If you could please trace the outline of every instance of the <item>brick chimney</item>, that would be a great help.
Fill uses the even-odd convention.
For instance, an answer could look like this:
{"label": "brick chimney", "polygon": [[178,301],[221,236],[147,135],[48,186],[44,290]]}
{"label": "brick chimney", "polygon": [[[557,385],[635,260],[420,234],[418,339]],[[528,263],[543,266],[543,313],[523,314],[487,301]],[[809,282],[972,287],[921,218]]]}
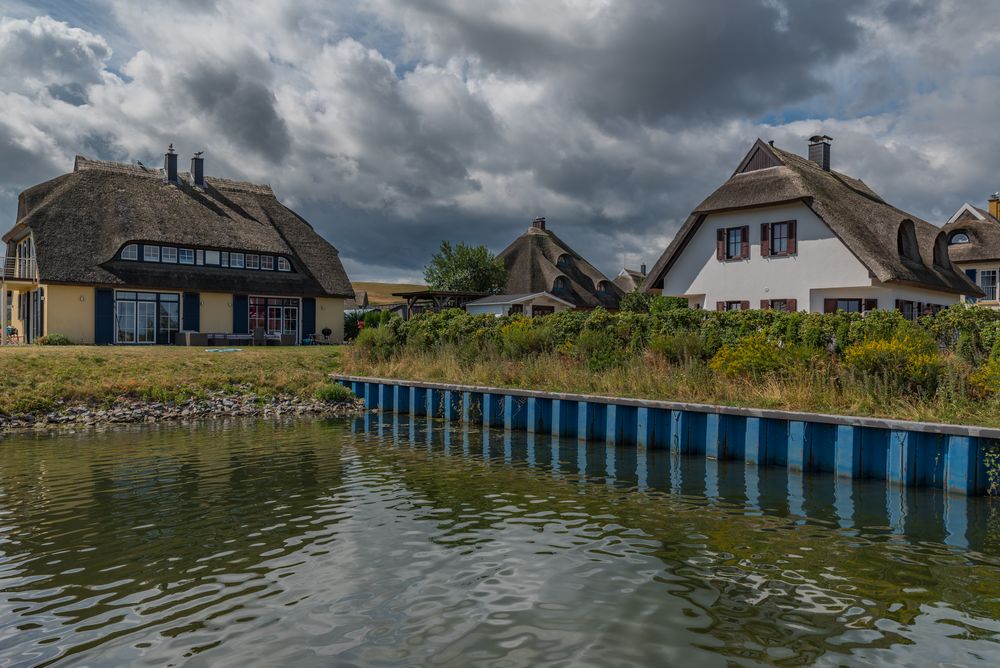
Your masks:
{"label": "brick chimney", "polygon": [[546,229],[546,221],[545,217],[537,217],[532,220],[531,227],[535,229],[544,230]]}
{"label": "brick chimney", "polygon": [[204,160],[202,156],[203,152],[199,151],[194,154],[191,160],[191,166],[190,171],[194,187],[205,188],[204,165]]}
{"label": "brick chimney", "polygon": [[824,171],[830,171],[830,147],[831,137],[824,135],[816,135],[809,138],[808,154],[808,158],[822,167]]}
{"label": "brick chimney", "polygon": [[995,192],[990,198],[988,202],[988,210],[991,215],[996,219],[1000,220],[1000,192]]}
{"label": "brick chimney", "polygon": [[178,178],[177,155],[174,151],[173,144],[170,144],[167,151],[164,156],[164,167],[165,181],[168,183],[178,184],[179,182]]}

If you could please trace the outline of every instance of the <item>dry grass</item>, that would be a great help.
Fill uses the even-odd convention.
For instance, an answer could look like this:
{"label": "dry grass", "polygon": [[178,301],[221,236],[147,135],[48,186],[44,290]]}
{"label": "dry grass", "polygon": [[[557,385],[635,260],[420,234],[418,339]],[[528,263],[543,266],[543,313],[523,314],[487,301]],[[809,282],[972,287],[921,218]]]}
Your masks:
{"label": "dry grass", "polygon": [[367,282],[352,282],[352,286],[356,291],[361,290],[367,291],[370,304],[374,305],[396,303],[403,301],[401,298],[392,296],[393,292],[400,292],[426,290],[428,286],[416,284]]}
{"label": "dry grass", "polygon": [[437,351],[423,352],[405,351],[389,361],[372,363],[349,349],[344,353],[343,370],[351,374],[480,385],[738,406],[879,417],[1000,427],[1000,412],[996,401],[947,400],[939,396],[925,399],[915,396],[898,396],[846,380],[831,369],[815,369],[807,374],[757,381],[723,378],[703,364],[671,365],[651,353],[612,371],[593,373],[572,358],[555,354],[532,356],[517,361],[490,354],[468,361],[446,348]]}
{"label": "dry grass", "polygon": [[22,346],[0,348],[0,377],[2,384],[0,395],[0,413],[8,414],[47,411],[62,402],[106,404],[121,396],[160,401],[170,401],[200,395],[210,390],[230,389],[235,392],[252,392],[262,396],[282,394],[311,397],[321,387],[329,384],[328,374],[339,369],[341,350],[334,347],[247,348],[237,353],[208,353],[201,349],[174,347],[57,347]]}

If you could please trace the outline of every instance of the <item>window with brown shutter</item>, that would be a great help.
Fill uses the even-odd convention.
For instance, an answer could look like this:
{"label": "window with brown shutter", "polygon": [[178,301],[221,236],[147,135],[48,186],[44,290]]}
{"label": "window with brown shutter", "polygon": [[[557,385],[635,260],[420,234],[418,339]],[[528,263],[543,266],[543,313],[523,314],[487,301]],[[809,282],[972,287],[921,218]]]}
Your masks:
{"label": "window with brown shutter", "polygon": [[824,313],[835,313],[837,309],[837,299],[824,299]]}
{"label": "window with brown shutter", "polygon": [[717,261],[724,261],[726,258],[726,241],[727,231],[724,227],[717,230]]}
{"label": "window with brown shutter", "polygon": [[750,306],[750,302],[748,301],[741,301],[740,304],[740,310],[749,310]]}
{"label": "window with brown shutter", "polygon": [[791,255],[796,252],[796,244],[795,240],[796,230],[796,220],[789,220],[761,224],[761,254],[765,257],[779,257]]}
{"label": "window with brown shutter", "polygon": [[788,312],[797,312],[797,299],[786,299],[787,309]]}
{"label": "window with brown shutter", "polygon": [[760,309],[765,310],[767,310],[771,308],[771,300],[766,299],[762,299],[761,301],[760,299]]}
{"label": "window with brown shutter", "polygon": [[877,310],[878,306],[877,299],[864,299],[864,311],[868,311]]}
{"label": "window with brown shutter", "polygon": [[726,302],[722,301],[717,301],[716,304],[716,311],[723,311],[727,310],[726,306],[727,306]]}
{"label": "window with brown shutter", "polygon": [[750,255],[749,232],[749,226],[742,226],[740,227],[724,228],[717,230],[717,259],[724,261],[748,259]]}
{"label": "window with brown shutter", "polygon": [[788,235],[787,252],[789,255],[793,255],[797,253],[797,220],[790,220],[788,223]]}
{"label": "window with brown shutter", "polygon": [[750,257],[749,230],[749,226],[744,226],[741,228],[741,234],[740,259],[747,259]]}
{"label": "window with brown shutter", "polygon": [[770,254],[769,241],[770,223],[763,223],[761,226],[761,257],[768,257]]}

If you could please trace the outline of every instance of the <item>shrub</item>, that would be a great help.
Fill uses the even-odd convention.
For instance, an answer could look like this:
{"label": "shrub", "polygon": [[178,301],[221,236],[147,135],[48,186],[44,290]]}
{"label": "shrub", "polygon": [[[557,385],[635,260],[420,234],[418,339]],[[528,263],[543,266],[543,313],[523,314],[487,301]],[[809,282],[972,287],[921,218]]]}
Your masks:
{"label": "shrub", "polygon": [[397,353],[401,346],[402,341],[396,328],[388,326],[365,328],[358,335],[354,344],[355,348],[363,358],[370,362],[380,362],[389,360]]}
{"label": "shrub", "polygon": [[724,345],[712,358],[709,364],[713,370],[726,376],[759,379],[782,371],[789,366],[789,351],[783,348],[764,334],[758,333],[743,338],[733,344]]}
{"label": "shrub", "polygon": [[539,324],[530,319],[522,317],[514,317],[500,328],[500,341],[503,351],[508,355],[515,358],[530,355],[535,355],[552,350],[554,346],[550,331],[545,324]]}
{"label": "shrub", "polygon": [[700,336],[692,332],[681,332],[676,334],[661,334],[653,336],[648,346],[648,350],[655,355],[667,361],[677,364],[684,364],[697,360],[703,360],[706,356],[705,343]]}
{"label": "shrub", "polygon": [[315,393],[315,399],[329,403],[345,403],[354,399],[354,395],[352,391],[343,385],[337,384],[330,384],[318,388]]}
{"label": "shrub", "polygon": [[969,378],[969,383],[974,390],[981,395],[994,395],[1000,393],[1000,360],[996,356],[992,356],[986,362],[972,373]]}
{"label": "shrub", "polygon": [[344,323],[344,332],[345,340],[350,341],[356,338],[360,330],[359,323],[361,322],[363,315],[355,311],[355,312],[346,313]]}
{"label": "shrub", "polygon": [[612,332],[606,329],[586,329],[578,336],[574,351],[590,371],[597,372],[605,371],[625,364],[631,356],[623,345],[621,339]]}
{"label": "shrub", "polygon": [[941,360],[935,351],[917,338],[906,336],[895,336],[889,339],[874,339],[854,344],[846,349],[843,356],[844,364],[850,371],[863,380],[876,383],[888,390],[916,391],[926,395],[934,393],[942,365]]}
{"label": "shrub", "polygon": [[59,346],[72,345],[72,341],[65,336],[57,333],[54,333],[36,338],[33,342],[37,345]]}

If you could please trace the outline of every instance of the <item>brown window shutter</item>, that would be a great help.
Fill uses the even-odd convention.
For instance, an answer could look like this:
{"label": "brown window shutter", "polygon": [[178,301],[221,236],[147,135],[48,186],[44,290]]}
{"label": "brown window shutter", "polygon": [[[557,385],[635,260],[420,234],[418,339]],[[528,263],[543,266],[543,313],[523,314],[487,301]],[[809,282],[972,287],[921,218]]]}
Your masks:
{"label": "brown window shutter", "polygon": [[770,255],[769,242],[769,233],[770,223],[761,223],[761,256],[766,257]]}
{"label": "brown window shutter", "polygon": [[749,226],[743,226],[741,236],[742,241],[741,244],[741,253],[740,255],[741,259],[747,259],[750,257],[749,246]]}
{"label": "brown window shutter", "polygon": [[717,260],[722,261],[725,259],[726,233],[726,229],[717,229],[717,246],[716,250],[717,254]]}
{"label": "brown window shutter", "polygon": [[878,304],[877,299],[865,299],[864,302],[863,310],[868,311],[876,310],[878,308]]}
{"label": "brown window shutter", "polygon": [[895,306],[896,310],[902,310],[902,308],[903,300],[897,299],[895,301]]}
{"label": "brown window shutter", "polygon": [[717,301],[716,304],[716,311],[725,311],[726,309],[726,302],[722,301]]}
{"label": "brown window shutter", "polygon": [[824,313],[835,313],[837,309],[837,299],[824,299]]}
{"label": "brown window shutter", "polygon": [[746,311],[744,310],[749,310],[750,306],[750,302],[745,300],[740,302],[740,309]]}
{"label": "brown window shutter", "polygon": [[760,308],[763,310],[767,310],[771,308],[771,301],[767,299],[764,299],[760,300]]}
{"label": "brown window shutter", "polygon": [[796,254],[797,250],[797,220],[788,221],[788,233],[789,237],[787,242],[788,254]]}
{"label": "brown window shutter", "polygon": [[787,309],[788,312],[797,312],[797,299],[786,299]]}

